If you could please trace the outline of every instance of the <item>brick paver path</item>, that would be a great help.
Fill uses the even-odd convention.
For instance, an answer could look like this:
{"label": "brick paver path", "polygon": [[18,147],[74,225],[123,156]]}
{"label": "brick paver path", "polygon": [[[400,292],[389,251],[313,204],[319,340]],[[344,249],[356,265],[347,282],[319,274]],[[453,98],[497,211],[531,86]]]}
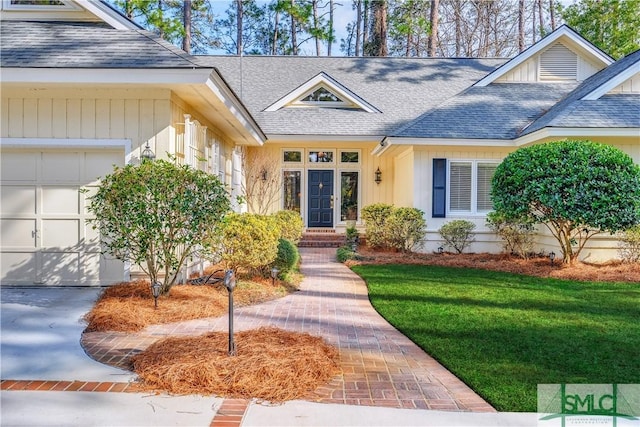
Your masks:
{"label": "brick paver path", "polygon": [[[237,331],[269,326],[320,336],[339,349],[342,374],[307,396],[306,400],[327,403],[463,411],[490,412],[496,411],[466,385],[383,319],[373,308],[368,299],[366,285],[356,274],[335,260],[335,249],[301,248],[303,281],[300,291],[280,299],[254,306],[235,309],[234,327]],[[97,360],[110,365],[129,368],[128,356],[141,351],[155,341],[166,336],[197,335],[212,331],[227,331],[227,316],[148,327],[139,334],[86,332],[81,340],[86,352]]]}

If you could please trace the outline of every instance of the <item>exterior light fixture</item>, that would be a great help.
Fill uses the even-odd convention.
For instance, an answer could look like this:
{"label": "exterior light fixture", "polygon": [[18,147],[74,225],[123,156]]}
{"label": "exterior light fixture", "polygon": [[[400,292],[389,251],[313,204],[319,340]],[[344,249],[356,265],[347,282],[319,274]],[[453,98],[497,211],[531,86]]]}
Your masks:
{"label": "exterior light fixture", "polygon": [[146,161],[154,161],[156,157],[155,153],[152,151],[149,145],[149,144],[148,140],[145,146],[145,147],[140,156],[141,160],[141,164],[142,163]]}
{"label": "exterior light fixture", "polygon": [[266,169],[262,169],[261,173],[261,177],[262,181],[267,181],[268,174]]}
{"label": "exterior light fixture", "polygon": [[444,248],[441,246],[440,245],[437,249],[437,253],[439,254],[443,254],[444,252]]}
{"label": "exterior light fixture", "polygon": [[382,180],[382,173],[378,167],[374,174],[375,175],[375,179],[373,180],[377,183],[375,184],[380,184],[380,183]]}
{"label": "exterior light fixture", "polygon": [[158,306],[158,299],[160,295],[161,288],[162,286],[160,282],[156,281],[151,284],[151,289],[154,300],[154,305],[156,310]]}
{"label": "exterior light fixture", "polygon": [[229,299],[229,329],[228,352],[228,356],[236,356],[236,348],[234,340],[233,317],[233,291],[236,285],[236,281],[235,276],[233,270],[226,270],[224,278],[224,284],[228,291]]}
{"label": "exterior light fixture", "polygon": [[274,267],[274,268],[271,269],[272,285],[276,286],[275,285],[275,281],[280,271],[280,270]]}
{"label": "exterior light fixture", "polygon": [[555,258],[556,256],[555,252],[551,251],[553,252],[550,252],[549,257],[551,265],[555,264],[554,263]]}

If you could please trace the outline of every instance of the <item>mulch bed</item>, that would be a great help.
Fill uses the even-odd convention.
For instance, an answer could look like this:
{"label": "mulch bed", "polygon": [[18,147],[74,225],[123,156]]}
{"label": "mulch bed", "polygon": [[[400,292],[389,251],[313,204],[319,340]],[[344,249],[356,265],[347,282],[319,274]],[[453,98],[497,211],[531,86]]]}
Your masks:
{"label": "mulch bed", "polygon": [[525,260],[518,257],[504,254],[490,254],[486,253],[472,254],[454,254],[450,253],[438,254],[428,254],[388,252],[375,251],[365,247],[360,247],[358,252],[362,259],[349,261],[346,265],[373,264],[417,264],[446,266],[464,268],[475,268],[549,278],[554,278],[581,281],[626,282],[640,283],[640,264],[613,262],[601,264],[576,263],[572,266],[564,265],[558,260],[552,265],[548,257],[538,257]]}
{"label": "mulch bed", "polygon": [[257,398],[272,402],[280,402],[301,398],[339,373],[338,350],[327,344],[320,338],[304,333],[294,333],[271,327],[235,333],[237,356],[228,356],[228,334],[216,332],[196,337],[168,338],[156,343],[132,358],[134,370],[139,376],[142,388],[151,391],[163,391],[175,394],[211,394],[220,396],[242,398]]}

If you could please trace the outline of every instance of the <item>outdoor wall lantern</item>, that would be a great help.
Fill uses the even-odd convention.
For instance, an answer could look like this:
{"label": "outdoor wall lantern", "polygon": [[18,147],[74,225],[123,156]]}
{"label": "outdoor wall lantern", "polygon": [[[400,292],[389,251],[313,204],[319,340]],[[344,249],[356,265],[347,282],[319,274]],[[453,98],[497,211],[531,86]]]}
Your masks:
{"label": "outdoor wall lantern", "polygon": [[438,254],[443,254],[444,252],[444,248],[441,246],[440,245],[437,249]]}
{"label": "outdoor wall lantern", "polygon": [[551,251],[553,252],[550,252],[549,257],[551,265],[555,264],[554,263],[555,258],[556,256],[555,252]]}
{"label": "outdoor wall lantern", "polygon": [[156,281],[151,284],[151,286],[152,293],[154,300],[154,305],[156,310],[158,306],[158,299],[160,295],[161,288],[162,286],[160,282]]}
{"label": "outdoor wall lantern", "polygon": [[226,270],[224,278],[224,284],[228,291],[229,299],[229,329],[228,352],[228,356],[236,356],[236,348],[234,340],[233,317],[233,291],[236,285],[236,281],[235,276],[233,270]]}
{"label": "outdoor wall lantern", "polygon": [[276,286],[275,285],[275,281],[280,271],[280,270],[274,267],[274,268],[271,269],[272,285]]}
{"label": "outdoor wall lantern", "polygon": [[154,152],[151,149],[149,145],[149,144],[148,140],[145,146],[145,147],[140,156],[141,158],[141,162],[150,161],[151,161],[155,160],[156,156]]}
{"label": "outdoor wall lantern", "polygon": [[380,183],[382,180],[382,173],[378,167],[374,174],[375,175],[375,179],[373,180],[377,183],[375,184],[380,184]]}
{"label": "outdoor wall lantern", "polygon": [[263,169],[261,172],[261,177],[262,181],[267,181],[268,174],[266,169]]}

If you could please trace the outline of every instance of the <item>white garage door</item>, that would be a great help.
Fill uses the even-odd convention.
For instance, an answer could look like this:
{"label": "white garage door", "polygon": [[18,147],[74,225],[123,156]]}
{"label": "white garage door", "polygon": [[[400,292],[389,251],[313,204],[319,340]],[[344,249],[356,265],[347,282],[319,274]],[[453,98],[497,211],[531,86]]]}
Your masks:
{"label": "white garage door", "polygon": [[80,193],[79,188],[96,189],[97,178],[111,172],[114,164],[122,166],[124,162],[124,151],[115,149],[110,150],[11,148],[3,148],[1,153],[0,224],[0,278],[3,285],[60,285],[83,286],[107,285],[124,279],[124,263],[101,254],[97,233],[84,221],[88,216],[85,207],[88,194]]}

